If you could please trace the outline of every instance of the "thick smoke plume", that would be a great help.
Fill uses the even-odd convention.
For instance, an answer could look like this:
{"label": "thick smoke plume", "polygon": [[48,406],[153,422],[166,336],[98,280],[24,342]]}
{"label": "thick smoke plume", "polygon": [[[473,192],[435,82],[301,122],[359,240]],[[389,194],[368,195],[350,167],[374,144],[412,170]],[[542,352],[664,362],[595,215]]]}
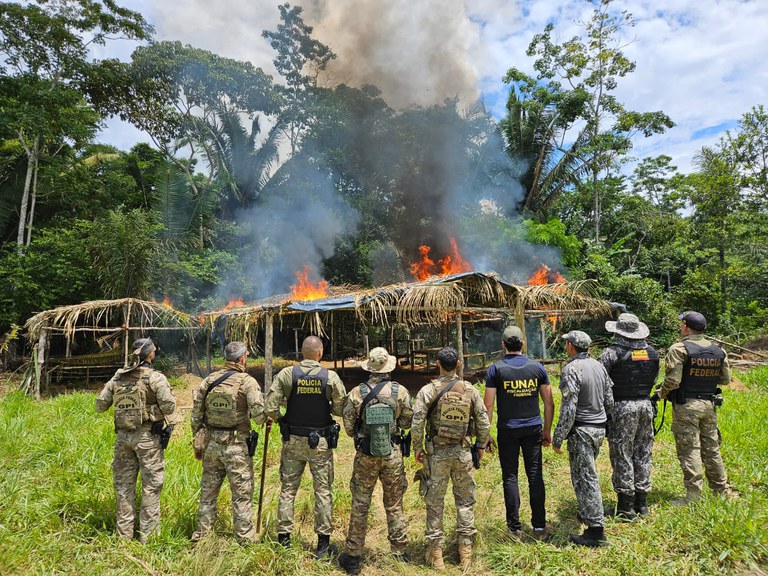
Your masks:
{"label": "thick smoke plume", "polygon": [[353,86],[374,85],[382,90],[384,98],[390,106],[400,109],[415,105],[426,106],[442,103],[444,99],[457,97],[466,102],[473,102],[479,95],[477,74],[470,57],[479,41],[479,27],[471,21],[463,0],[414,1],[410,0],[307,0],[299,3],[304,7],[307,21],[315,27],[314,35],[321,41],[330,46],[338,56],[328,67],[328,81],[333,84],[345,83]]}

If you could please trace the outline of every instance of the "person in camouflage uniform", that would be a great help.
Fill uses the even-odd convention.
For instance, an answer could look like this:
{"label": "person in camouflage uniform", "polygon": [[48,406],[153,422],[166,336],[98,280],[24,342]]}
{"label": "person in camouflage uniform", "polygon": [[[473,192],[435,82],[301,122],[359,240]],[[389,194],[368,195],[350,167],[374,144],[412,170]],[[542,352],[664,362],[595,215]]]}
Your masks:
{"label": "person in camouflage uniform", "polygon": [[95,402],[97,412],[104,412],[114,405],[114,415],[116,438],[114,449],[113,473],[117,502],[117,519],[116,532],[119,537],[131,539],[134,534],[136,477],[141,472],[142,492],[138,539],[143,542],[158,529],[160,521],[160,497],[164,480],[164,454],[158,429],[167,418],[175,412],[176,402],[165,376],[150,366],[155,356],[156,347],[150,338],[142,338],[134,342],[132,352],[137,359],[136,364],[127,368],[119,369],[105,385]]}
{"label": "person in camouflage uniform", "polygon": [[612,383],[603,365],[588,356],[588,351],[592,339],[583,331],[572,331],[562,336],[566,343],[566,351],[570,359],[563,367],[559,389],[562,395],[559,419],[553,435],[553,448],[557,454],[562,454],[561,445],[567,438],[571,478],[578,505],[580,520],[588,526],[582,535],[571,535],[570,540],[576,544],[593,547],[607,545],[604,533],[603,503],[595,462],[604,439],[607,418],[613,411]]}
{"label": "person in camouflage uniform", "polygon": [[444,535],[443,528],[444,501],[449,479],[452,483],[457,516],[458,552],[462,569],[467,570],[471,563],[473,539],[476,532],[474,524],[474,506],[476,499],[472,452],[472,436],[476,437],[475,449],[481,451],[489,442],[490,423],[481,394],[468,382],[460,379],[456,372],[459,367],[457,350],[447,347],[438,352],[437,360],[440,376],[421,389],[417,395],[414,411],[412,431],[416,460],[424,465],[427,472],[427,490],[425,498],[427,511],[425,535],[429,544],[426,555],[427,562],[437,570],[445,569],[442,553]]}
{"label": "person in camouflage uniform", "polygon": [[[396,441],[398,430],[410,429],[413,413],[410,396],[406,388],[391,380],[391,373],[396,365],[396,358],[389,355],[386,349],[379,347],[370,350],[368,359],[360,366],[371,374],[368,381],[354,388],[347,397],[343,411],[343,421],[345,432],[354,439],[356,449],[350,486],[352,500],[349,524],[344,553],[339,558],[340,565],[348,574],[358,574],[360,570],[360,560],[366,537],[368,515],[372,494],[377,482],[381,481],[384,507],[387,519],[388,536],[392,552],[398,560],[406,560],[407,526],[403,511],[403,496],[407,483],[400,444]],[[382,420],[381,438],[385,445],[377,445],[377,438],[371,436],[372,422],[366,423],[366,415],[371,414],[369,407],[388,416]]]}
{"label": "person in camouflage uniform", "polygon": [[263,398],[258,382],[245,372],[247,349],[243,342],[231,342],[225,348],[225,368],[211,374],[202,381],[195,397],[191,417],[192,433],[197,434],[203,428],[207,428],[208,442],[202,454],[195,454],[203,463],[200,500],[197,529],[192,536],[192,541],[198,541],[212,530],[217,514],[217,498],[225,477],[229,478],[232,499],[234,534],[240,543],[256,542],[257,536],[252,520],[252,502],[254,483],[252,458],[247,444],[251,430],[251,419],[257,424],[264,423]]}
{"label": "person in camouflage uniform", "polygon": [[[294,527],[294,504],[304,470],[308,463],[313,478],[314,500],[314,529],[318,536],[317,558],[327,557],[334,551],[329,542],[332,529],[332,486],[334,478],[333,452],[328,440],[333,433],[332,428],[338,433],[338,427],[331,415],[341,416],[346,393],[343,383],[334,371],[323,368],[319,362],[323,354],[323,343],[317,336],[308,336],[302,343],[303,360],[298,365],[282,369],[273,382],[266,398],[265,415],[280,423],[283,442],[280,467],[281,489],[278,506],[277,523],[278,541],[284,546],[290,546],[290,537]],[[281,415],[280,409],[286,407],[285,413]],[[317,440],[315,447],[309,445]]]}
{"label": "person in camouflage uniform", "polygon": [[654,409],[650,396],[659,372],[659,355],[645,340],[649,334],[649,328],[633,314],[623,313],[614,321],[605,322],[606,330],[616,335],[614,343],[603,351],[598,359],[606,369],[613,382],[614,410],[607,426],[610,459],[613,468],[612,483],[617,496],[617,509],[608,511],[607,515],[627,520],[633,520],[637,514],[648,515],[647,496],[651,488],[651,462],[653,443],[653,431]]}
{"label": "person in camouflage uniform", "polygon": [[686,496],[672,501],[673,505],[684,506],[699,499],[702,488],[702,462],[704,467],[708,483],[713,492],[728,497],[734,496],[738,493],[730,487],[720,451],[720,445],[715,400],[721,386],[730,385],[731,372],[726,352],[713,341],[706,339],[703,333],[707,326],[706,318],[698,312],[690,311],[680,315],[682,340],[672,345],[668,350],[665,363],[665,375],[660,394],[662,399],[671,399],[673,406],[673,421],[671,429],[675,439],[677,455],[682,468]]}

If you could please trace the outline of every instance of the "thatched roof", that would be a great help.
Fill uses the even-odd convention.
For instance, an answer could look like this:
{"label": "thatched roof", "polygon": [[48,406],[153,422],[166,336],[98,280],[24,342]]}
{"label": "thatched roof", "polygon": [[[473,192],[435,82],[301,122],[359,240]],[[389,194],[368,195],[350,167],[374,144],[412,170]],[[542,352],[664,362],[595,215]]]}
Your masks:
{"label": "thatched roof", "polygon": [[127,322],[129,328],[146,329],[190,329],[198,325],[197,320],[185,313],[165,304],[130,298],[90,301],[75,305],[63,306],[36,314],[25,323],[26,336],[32,342],[37,341],[43,329],[64,335],[70,341],[77,331],[105,332],[122,330]]}
{"label": "thatched roof", "polygon": [[531,286],[511,285],[485,274],[473,272],[442,277],[434,277],[422,282],[396,284],[383,287],[340,292],[334,289],[328,298],[309,301],[292,301],[289,295],[272,297],[246,306],[203,313],[206,326],[213,327],[221,318],[226,318],[226,332],[229,337],[245,338],[258,329],[258,324],[268,315],[276,316],[282,323],[287,321],[297,324],[314,333],[321,334],[333,313],[353,313],[363,324],[400,325],[408,326],[423,325],[440,326],[460,310],[464,314],[502,312],[521,314],[529,310],[546,310],[561,314],[574,313],[596,315],[610,312],[610,304],[597,297],[597,284],[593,281],[579,281]]}

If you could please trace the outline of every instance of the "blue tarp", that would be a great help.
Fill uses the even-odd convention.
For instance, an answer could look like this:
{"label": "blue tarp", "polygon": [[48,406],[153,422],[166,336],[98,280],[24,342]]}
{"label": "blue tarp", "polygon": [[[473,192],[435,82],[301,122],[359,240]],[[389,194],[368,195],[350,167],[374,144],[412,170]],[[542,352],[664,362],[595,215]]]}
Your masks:
{"label": "blue tarp", "polygon": [[[308,301],[295,301],[291,302],[284,307],[287,309],[305,312],[321,312],[348,309],[355,309],[355,296],[351,294]],[[402,292],[406,292],[412,287],[424,285],[441,284],[452,282],[456,280],[472,276],[486,278],[491,278],[488,276],[478,272],[467,272],[438,278],[422,282],[418,282],[410,284],[404,284],[401,288]],[[493,279],[506,287],[512,288],[512,286],[503,282]],[[362,303],[367,302],[366,298],[363,298]]]}

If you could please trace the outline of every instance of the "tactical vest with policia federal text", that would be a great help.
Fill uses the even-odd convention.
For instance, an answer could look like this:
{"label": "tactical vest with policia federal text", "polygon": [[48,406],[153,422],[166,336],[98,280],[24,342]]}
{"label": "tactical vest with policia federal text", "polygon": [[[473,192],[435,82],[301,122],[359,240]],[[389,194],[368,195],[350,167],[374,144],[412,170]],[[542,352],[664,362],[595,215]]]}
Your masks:
{"label": "tactical vest with policia federal text", "polygon": [[247,432],[250,428],[246,396],[240,394],[240,390],[245,380],[248,376],[244,373],[235,371],[221,373],[218,378],[225,377],[221,382],[214,381],[209,386],[204,403],[205,417],[205,424],[209,429],[228,430],[234,430],[241,429]]}
{"label": "tactical vest with policia federal text", "polygon": [[299,364],[292,367],[292,387],[287,403],[286,412],[282,419],[288,426],[291,435],[304,436],[309,436],[311,433],[326,429],[334,424],[331,413],[331,404],[327,396],[328,369],[320,368],[317,374],[311,375],[305,372]]}
{"label": "tactical vest with policia federal text", "polygon": [[[365,455],[379,457],[388,457],[392,452],[393,439],[397,433],[397,402],[399,387],[398,382],[381,381],[373,387],[367,383],[361,384],[359,390],[362,402],[356,425],[355,444]],[[392,390],[388,398],[381,399],[378,394],[389,383]]]}
{"label": "tactical vest with policia federal text", "polygon": [[150,388],[150,381],[153,369],[145,364],[120,372],[114,386],[113,398],[115,429],[132,431],[137,430],[144,424],[164,420],[159,408],[155,392]]}
{"label": "tactical vest with policia federal text", "polygon": [[609,375],[614,384],[613,389],[613,396],[616,401],[649,399],[659,371],[659,354],[650,346],[640,349],[630,349],[620,346],[614,346],[619,355],[619,360],[611,368]]}
{"label": "tactical vest with policia federal text", "polygon": [[540,416],[539,402],[540,370],[535,362],[526,357],[526,363],[520,366],[513,366],[503,361],[499,361],[494,364],[496,371],[496,380],[498,419],[499,424],[510,420],[522,420],[534,418]]}
{"label": "tactical vest with policia federal text", "polygon": [[680,385],[686,398],[701,398],[710,399],[716,394],[716,390],[722,378],[725,353],[721,347],[713,343],[708,346],[702,346],[686,339],[683,343],[686,350],[687,356],[683,369],[683,373]]}

